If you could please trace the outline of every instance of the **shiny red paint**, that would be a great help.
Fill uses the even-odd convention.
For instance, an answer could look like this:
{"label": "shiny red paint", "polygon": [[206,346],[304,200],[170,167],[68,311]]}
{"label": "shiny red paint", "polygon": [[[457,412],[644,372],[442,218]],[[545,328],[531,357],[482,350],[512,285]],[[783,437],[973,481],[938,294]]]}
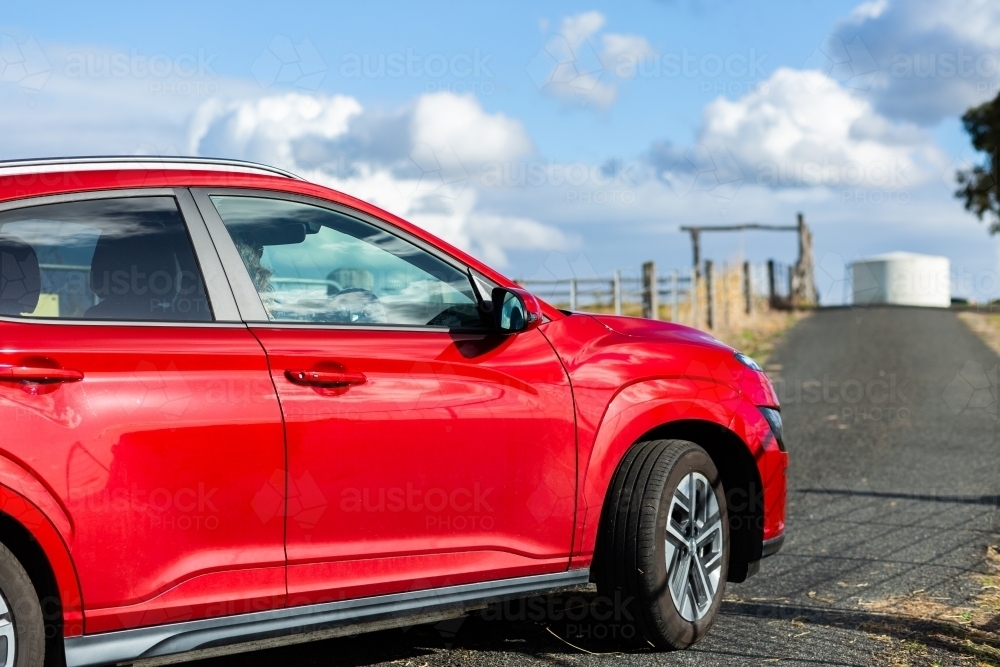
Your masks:
{"label": "shiny red paint", "polygon": [[[574,514],[575,472],[574,418],[568,377],[550,345],[538,331],[509,336],[419,331],[355,331],[343,328],[251,327],[270,358],[271,372],[285,414],[290,499],[287,525],[288,591],[291,602],[299,604],[409,590],[417,580],[422,587],[565,570],[568,562]],[[364,382],[323,387],[288,378],[300,369],[322,376],[362,375]]]}
{"label": "shiny red paint", "polygon": [[766,377],[734,360],[732,349],[708,335],[680,325],[621,317],[577,315],[547,324],[541,328],[559,353],[572,380],[577,411],[578,439],[578,501],[572,567],[588,567],[593,556],[602,505],[611,478],[626,449],[653,428],[679,420],[699,420],[724,426],[737,434],[757,460],[764,486],[765,504],[765,539],[783,533],[786,454],[767,441],[770,430],[756,405],[777,406],[777,399]]}
{"label": "shiny red paint", "polygon": [[[0,321],[0,510],[22,523],[44,550],[58,582],[67,636],[277,607],[590,566],[605,492],[623,453],[647,432],[678,420],[697,420],[729,429],[753,456],[764,491],[764,539],[784,532],[786,454],[780,451],[757,406],[778,406],[766,376],[738,363],[729,347],[687,327],[630,318],[565,314],[538,300],[546,322],[534,330],[507,337],[482,334],[253,325],[140,327]],[[192,169],[186,170],[103,169],[0,178],[0,201],[54,194],[126,188],[218,186],[272,190],[318,197],[373,215],[437,247],[506,288],[517,285],[461,251],[375,206],[320,186],[284,178]],[[82,381],[29,386],[2,379],[5,369],[27,368]],[[218,519],[215,529],[180,528],[205,513]]]}
{"label": "shiny red paint", "polygon": [[[281,606],[285,603],[283,536],[281,526],[267,525],[260,516],[272,508],[257,500],[273,471],[284,467],[281,415],[260,346],[245,327],[136,327],[16,322],[0,321],[0,365],[53,367],[84,374],[83,382],[29,386],[0,381],[0,420],[6,432],[0,454],[5,470],[22,469],[22,494],[44,512],[69,550],[80,583],[88,633]],[[280,514],[284,498],[278,497],[274,511]]]}

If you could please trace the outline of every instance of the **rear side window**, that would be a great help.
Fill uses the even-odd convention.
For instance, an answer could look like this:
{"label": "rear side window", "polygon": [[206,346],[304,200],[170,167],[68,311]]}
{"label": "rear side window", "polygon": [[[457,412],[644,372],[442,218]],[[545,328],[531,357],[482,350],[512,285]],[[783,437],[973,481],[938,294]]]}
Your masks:
{"label": "rear side window", "polygon": [[78,201],[21,208],[0,213],[0,315],[18,317],[131,321],[212,321],[212,316],[202,277],[177,202],[171,197],[137,197]]}

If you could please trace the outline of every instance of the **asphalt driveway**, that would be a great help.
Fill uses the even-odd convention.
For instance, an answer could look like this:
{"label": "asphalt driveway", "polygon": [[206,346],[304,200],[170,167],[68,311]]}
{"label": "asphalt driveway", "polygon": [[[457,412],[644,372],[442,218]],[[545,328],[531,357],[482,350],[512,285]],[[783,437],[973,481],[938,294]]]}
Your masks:
{"label": "asphalt driveway", "polygon": [[764,562],[760,574],[741,585],[729,585],[722,613],[708,639],[687,652],[662,654],[643,651],[615,654],[613,635],[629,631],[627,622],[599,621],[572,611],[585,608],[593,594],[582,593],[550,601],[546,617],[535,621],[520,613],[518,605],[452,621],[203,661],[203,667],[305,666],[556,664],[581,665],[733,665],[778,662],[799,665],[859,665],[938,661],[945,664],[973,664],[949,643],[931,639],[914,644],[913,636],[934,633],[913,619],[891,620],[914,599],[953,608],[969,604],[983,587],[976,575],[987,573],[986,549],[1000,534],[1000,447],[998,443],[996,354],[971,333],[951,311],[901,308],[826,309],[797,324],[772,356],[768,366],[781,394],[790,456],[787,540],[780,554]]}

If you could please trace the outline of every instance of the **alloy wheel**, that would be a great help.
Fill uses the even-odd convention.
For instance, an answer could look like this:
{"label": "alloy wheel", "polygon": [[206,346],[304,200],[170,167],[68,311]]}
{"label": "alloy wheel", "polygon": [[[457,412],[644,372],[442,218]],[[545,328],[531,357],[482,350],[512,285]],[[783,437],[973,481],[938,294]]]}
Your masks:
{"label": "alloy wheel", "polygon": [[691,472],[682,479],[673,493],[667,518],[665,556],[667,571],[667,582],[671,597],[680,616],[690,623],[699,620],[709,612],[720,584],[723,547],[723,529],[719,505],[714,490],[705,476],[697,472]]}
{"label": "alloy wheel", "polygon": [[16,646],[16,635],[11,612],[2,594],[0,594],[0,667],[11,667],[15,664]]}

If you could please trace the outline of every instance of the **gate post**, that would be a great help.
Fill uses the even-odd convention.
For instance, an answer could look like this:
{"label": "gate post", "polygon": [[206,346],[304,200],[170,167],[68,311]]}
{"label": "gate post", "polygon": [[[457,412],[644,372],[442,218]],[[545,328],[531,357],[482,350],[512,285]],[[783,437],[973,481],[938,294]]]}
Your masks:
{"label": "gate post", "polygon": [[659,319],[658,314],[658,283],[655,262],[645,262],[642,266],[643,290],[643,317],[650,319]]}
{"label": "gate post", "polygon": [[711,260],[705,260],[705,267],[706,291],[706,323],[708,329],[713,329],[715,324],[714,319],[715,313],[713,275],[713,264]]}

